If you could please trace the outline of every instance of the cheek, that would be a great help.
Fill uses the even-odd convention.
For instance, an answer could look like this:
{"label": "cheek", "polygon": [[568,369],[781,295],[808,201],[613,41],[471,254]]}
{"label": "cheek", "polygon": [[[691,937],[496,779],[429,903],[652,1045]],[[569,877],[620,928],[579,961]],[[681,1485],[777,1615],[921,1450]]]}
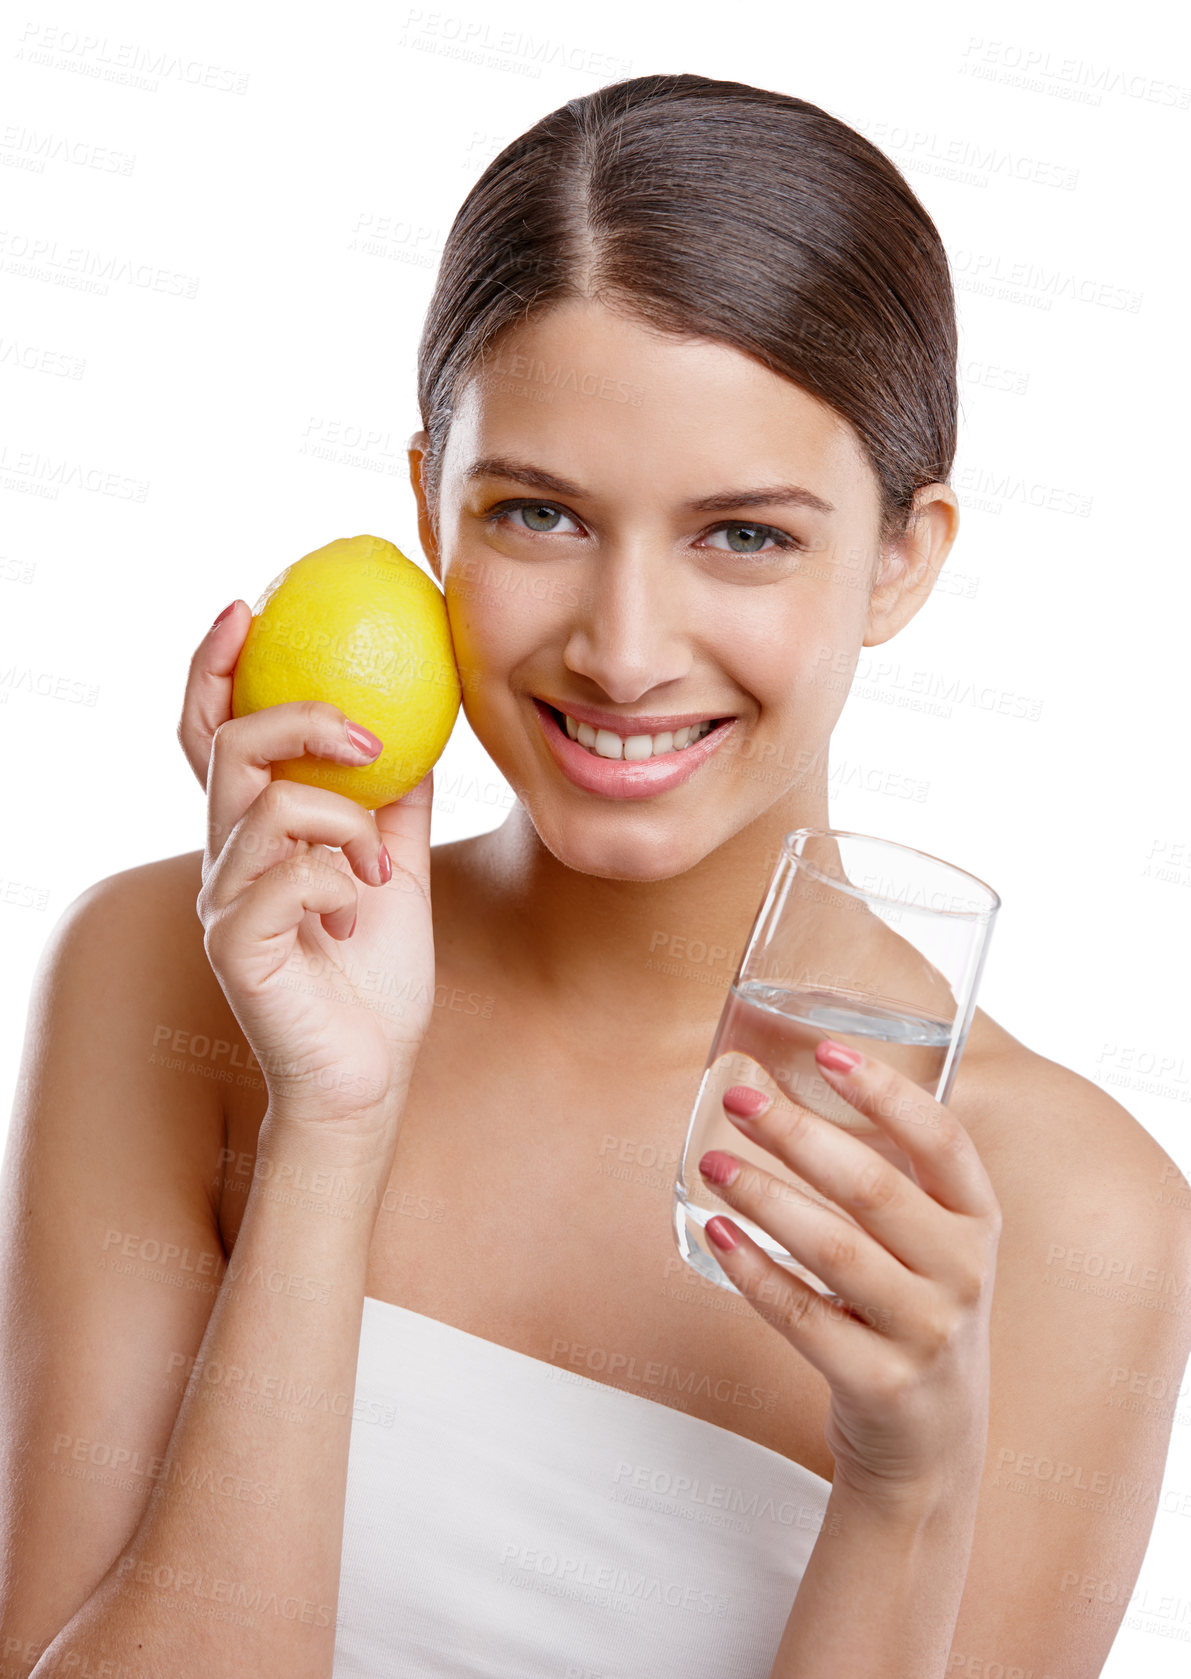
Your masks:
{"label": "cheek", "polygon": [[864,616],[858,593],[841,594],[838,584],[823,581],[817,589],[808,587],[780,602],[781,610],[775,612],[771,601],[760,614],[740,613],[728,636],[721,632],[717,641],[728,664],[760,702],[775,713],[787,709],[828,711],[842,678],[846,693],[864,633]]}
{"label": "cheek", "polygon": [[444,591],[454,650],[465,693],[477,693],[486,685],[502,682],[525,661],[557,639],[560,621],[565,628],[565,615],[549,598],[549,580],[542,574],[525,573],[482,561],[463,565],[448,574]]}

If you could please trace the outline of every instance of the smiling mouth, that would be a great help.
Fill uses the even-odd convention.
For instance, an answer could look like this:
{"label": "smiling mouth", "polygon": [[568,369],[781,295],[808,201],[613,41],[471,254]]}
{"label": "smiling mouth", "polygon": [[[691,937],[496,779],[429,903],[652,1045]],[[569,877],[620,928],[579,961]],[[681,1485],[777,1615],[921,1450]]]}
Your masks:
{"label": "smiling mouth", "polygon": [[625,737],[607,728],[597,729],[542,701],[557,723],[561,732],[593,756],[606,759],[642,762],[683,751],[733,719],[728,717],[706,720],[698,724],[652,735],[644,734]]}

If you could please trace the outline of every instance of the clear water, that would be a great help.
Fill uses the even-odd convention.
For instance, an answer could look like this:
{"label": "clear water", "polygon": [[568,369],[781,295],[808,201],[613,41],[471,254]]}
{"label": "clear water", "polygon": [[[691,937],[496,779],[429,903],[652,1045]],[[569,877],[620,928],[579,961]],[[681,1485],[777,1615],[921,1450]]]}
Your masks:
{"label": "clear water", "polygon": [[[801,1198],[823,1203],[828,1199],[767,1151],[749,1142],[724,1114],[721,1096],[732,1084],[745,1084],[765,1091],[781,1106],[800,1105],[814,1110],[857,1136],[908,1175],[913,1175],[908,1158],[875,1123],[842,1100],[819,1074],[814,1058],[815,1045],[825,1036],[875,1052],[933,1096],[939,1091],[955,1023],[910,1012],[903,1006],[836,990],[779,988],[756,980],[732,989],[704,1071],[675,1186],[674,1220],[679,1252],[702,1276],[733,1290],[703,1229],[709,1217],[725,1212],[775,1260],[822,1292],[832,1293],[769,1232],[729,1208],[704,1185],[697,1162],[709,1148],[723,1148],[763,1168]],[[781,1201],[775,1199],[775,1218],[781,1218]]]}

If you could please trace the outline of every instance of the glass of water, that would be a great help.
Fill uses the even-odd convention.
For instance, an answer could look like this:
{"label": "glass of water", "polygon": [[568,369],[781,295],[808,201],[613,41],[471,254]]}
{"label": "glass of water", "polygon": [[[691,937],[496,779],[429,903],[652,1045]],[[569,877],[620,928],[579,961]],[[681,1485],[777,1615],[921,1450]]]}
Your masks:
{"label": "glass of water", "polygon": [[985,882],[936,857],[892,841],[839,830],[805,828],[787,834],[719,1021],[700,1084],[675,1182],[672,1216],[679,1253],[698,1273],[735,1293],[703,1229],[709,1217],[725,1213],[783,1267],[822,1293],[831,1292],[764,1230],[731,1208],[704,1184],[697,1163],[710,1148],[723,1148],[778,1179],[782,1194],[819,1203],[856,1222],[735,1126],[723,1111],[723,1094],[736,1084],[768,1093],[777,1108],[807,1107],[853,1133],[912,1178],[911,1162],[883,1131],[837,1095],[816,1070],[814,1047],[826,1036],[888,1062],[941,1103],[950,1093],[975,1007],[976,992],[1000,898]]}

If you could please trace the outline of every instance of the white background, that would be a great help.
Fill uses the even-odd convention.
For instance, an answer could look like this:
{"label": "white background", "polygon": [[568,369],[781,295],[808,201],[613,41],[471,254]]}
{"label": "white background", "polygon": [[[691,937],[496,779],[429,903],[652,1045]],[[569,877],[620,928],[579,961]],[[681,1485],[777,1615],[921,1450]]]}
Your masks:
{"label": "white background", "polygon": [[[936,597],[893,642],[866,651],[833,743],[833,824],[900,839],[968,867],[1003,895],[979,1002],[1022,1041],[1110,1088],[1187,1172],[1191,1163],[1186,951],[1191,945],[1191,847],[1185,746],[1187,269],[1185,187],[1191,126],[1191,53],[1151,4],[1094,14],[1070,4],[813,8],[747,4],[682,15],[681,29],[625,0],[441,11],[371,3],[302,14],[225,3],[187,9],[55,2],[50,11],[11,12],[0,36],[0,450],[0,722],[9,813],[0,842],[0,928],[4,941],[0,1084],[6,1124],[38,956],[63,909],[90,883],[138,863],[202,847],[204,798],[173,737],[190,655],[217,612],[236,596],[250,603],[284,565],[337,536],[375,532],[421,560],[404,446],[417,426],[414,353],[439,251],[464,194],[504,143],[568,99],[630,74],[687,71],[753,82],[817,103],[869,136],[902,169],[938,225],[952,262],[960,314],[963,423],[955,474],[963,525]],[[1159,1600],[1182,1594],[1180,1631],[1191,1632],[1185,1564],[1191,1537],[1191,1394],[1185,1381],[1152,1542],[1106,1675],[1175,1675],[1186,1655]],[[462,717],[436,775],[435,843],[496,826],[512,797]]]}

